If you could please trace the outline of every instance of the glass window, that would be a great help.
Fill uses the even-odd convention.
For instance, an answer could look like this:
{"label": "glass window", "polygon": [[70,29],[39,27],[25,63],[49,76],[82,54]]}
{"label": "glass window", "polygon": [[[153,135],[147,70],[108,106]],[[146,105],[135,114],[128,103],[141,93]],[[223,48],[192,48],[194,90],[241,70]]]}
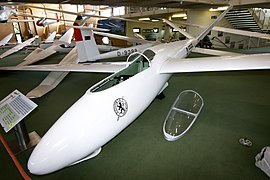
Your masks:
{"label": "glass window", "polygon": [[100,11],[100,15],[103,16],[111,17],[112,15],[112,8],[105,8],[107,9],[103,9]]}
{"label": "glass window", "polygon": [[125,7],[123,6],[119,7],[117,7],[113,8],[113,16],[118,16],[126,14],[125,13]]}

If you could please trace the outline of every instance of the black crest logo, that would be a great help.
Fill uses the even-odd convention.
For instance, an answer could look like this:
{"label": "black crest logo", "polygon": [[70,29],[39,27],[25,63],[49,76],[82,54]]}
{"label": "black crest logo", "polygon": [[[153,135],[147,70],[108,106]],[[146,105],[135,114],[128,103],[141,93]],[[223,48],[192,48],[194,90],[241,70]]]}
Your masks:
{"label": "black crest logo", "polygon": [[113,104],[114,111],[118,117],[122,117],[126,114],[128,109],[128,105],[125,99],[121,98],[116,99],[114,102],[114,106]]}

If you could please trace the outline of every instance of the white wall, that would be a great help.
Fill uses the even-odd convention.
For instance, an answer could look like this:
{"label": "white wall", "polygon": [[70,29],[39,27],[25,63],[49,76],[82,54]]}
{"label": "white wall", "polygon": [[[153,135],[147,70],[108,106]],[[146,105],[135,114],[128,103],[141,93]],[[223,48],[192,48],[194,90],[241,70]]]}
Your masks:
{"label": "white wall", "polygon": [[163,35],[162,32],[162,28],[163,24],[159,21],[160,22],[156,22],[152,24],[142,23],[144,22],[139,23],[135,22],[127,22],[126,25],[126,35],[129,36],[133,36],[133,29],[134,27],[138,28],[137,27],[141,28],[141,32],[138,34],[142,35],[142,30],[144,29],[148,29],[159,28],[159,33],[155,33],[157,37],[158,38],[162,36]]}

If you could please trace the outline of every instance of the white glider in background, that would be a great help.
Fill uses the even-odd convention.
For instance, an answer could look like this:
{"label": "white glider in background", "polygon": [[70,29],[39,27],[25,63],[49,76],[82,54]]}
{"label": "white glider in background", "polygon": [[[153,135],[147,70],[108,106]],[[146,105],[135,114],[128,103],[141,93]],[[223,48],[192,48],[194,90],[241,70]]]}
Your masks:
{"label": "white glider in background", "polygon": [[22,22],[32,22],[35,20],[21,19],[10,19],[12,15],[19,16],[23,15],[23,13],[19,13],[18,11],[13,8],[5,7],[8,5],[12,5],[9,3],[0,3],[0,23],[5,23]]}
{"label": "white glider in background", "polygon": [[60,22],[59,18],[58,17],[57,12],[56,14],[56,18],[54,19],[51,18],[49,19],[45,17],[43,17],[36,21],[36,25],[39,26],[45,27],[45,26]]}
{"label": "white glider in background", "polygon": [[[137,40],[140,42],[146,42],[149,44],[145,45],[139,46],[138,50],[136,46],[129,48],[124,48],[120,50],[118,49],[113,49],[116,47],[105,45],[96,45],[95,39],[92,32],[93,28],[88,28],[81,31],[85,31],[91,34],[88,41],[84,40],[82,42],[80,41],[77,42],[78,44],[83,43],[85,43],[89,45],[93,45],[90,50],[91,51],[86,54],[87,56],[86,60],[87,59],[89,59],[93,60],[93,57],[99,56],[101,58],[106,56],[108,58],[123,56],[128,55],[133,52],[139,51],[143,51],[140,47],[147,49],[146,48],[153,45],[153,43],[148,43],[148,41],[143,40],[145,41]],[[68,73],[68,71],[64,71],[66,72],[52,72],[35,88],[28,92],[27,97],[33,98],[37,98],[42,96],[54,89],[64,78]],[[79,56],[78,58],[77,47],[70,51],[60,63],[59,66],[65,64],[67,64],[72,63],[73,67],[77,65],[77,68],[81,68],[84,66],[80,64],[75,65],[74,63],[83,62],[85,63],[85,57],[81,55],[79,59]],[[123,39],[128,40],[134,42],[138,39],[134,38],[128,38],[124,36],[122,36],[111,34],[106,33],[106,34],[102,33],[102,35],[105,35],[119,39]],[[108,49],[111,49],[111,52],[103,53],[105,55],[101,56],[100,55],[99,51],[105,50],[108,51]],[[77,40],[82,38],[78,36],[81,36],[81,32],[79,34],[79,29],[78,31]],[[123,68],[123,62],[120,67]],[[101,29],[96,29],[95,27],[95,30],[103,30]],[[83,58],[83,60],[80,60],[80,58]],[[94,31],[98,34],[99,32]],[[76,28],[74,26],[75,30],[76,32]],[[113,71],[109,70],[111,71],[109,72],[115,72]],[[73,69],[70,70],[74,70],[74,67]]]}
{"label": "white glider in background", "polygon": [[9,42],[13,35],[13,33],[10,33],[10,34],[3,38],[0,42],[0,47],[5,45]]}
{"label": "white glider in background", "polygon": [[[149,47],[150,47],[154,45],[154,43],[150,42],[140,45],[130,47],[126,48],[122,48],[118,50],[105,53],[101,54],[100,53],[96,44],[93,33],[94,34],[96,34],[115,38],[123,40],[128,40],[128,41],[132,40],[138,42],[142,42],[142,40],[140,39],[134,38],[130,38],[126,36],[122,36],[108,33],[98,32],[97,31],[93,32],[92,28],[84,27],[77,27],[74,34],[79,58],[79,62],[85,62],[96,61],[96,60],[109,58],[127,56],[135,52],[140,52],[144,50]],[[87,51],[82,50],[87,48]],[[144,40],[143,42],[148,42]]]}
{"label": "white glider in background", "polygon": [[[71,43],[71,39],[72,41],[74,31],[73,28],[70,28],[58,41],[54,41],[52,44],[48,43],[49,39],[46,44],[46,42],[42,44],[31,53],[24,59],[25,61],[18,65],[21,66],[29,65],[44,59],[57,52],[69,52],[72,48]],[[89,28],[92,30],[97,30],[108,31],[110,30],[98,28]],[[86,20],[86,18],[82,18],[80,23],[79,24],[84,23]],[[79,15],[75,20],[74,24],[78,24],[78,19]],[[95,45],[94,50],[98,49],[99,47],[98,45]],[[109,48],[111,49],[115,49],[115,47],[109,46],[106,50]],[[48,38],[52,39],[52,37],[54,34],[53,32],[52,35]],[[101,47],[100,48],[105,49],[105,47],[101,45]],[[90,38],[95,42],[94,37]],[[96,56],[96,54],[91,54],[91,56]],[[68,47],[62,47],[62,45],[66,46]]]}
{"label": "white glider in background", "polygon": [[[45,41],[40,43],[39,45],[39,49],[45,50],[46,49],[53,45],[56,34],[56,31],[54,31],[54,32],[50,34],[50,35]],[[61,53],[68,53],[74,46],[71,40],[71,43],[67,45],[63,44],[59,46],[56,49],[55,47],[56,52]]]}
{"label": "white glider in background", "polygon": [[[34,18],[38,18],[38,20],[36,20],[36,23],[37,26],[44,27],[48,25],[49,25],[59,22],[74,22],[73,20],[63,19],[59,19],[57,13],[56,14],[56,18],[49,17],[39,16],[31,14],[17,12],[17,16],[29,17]],[[35,20],[24,20],[27,21],[35,21]]]}
{"label": "white glider in background", "polygon": [[56,35],[56,31],[54,31],[54,32],[50,34],[48,38],[43,42],[47,43],[53,43]]}
{"label": "white glider in background", "polygon": [[[16,68],[22,68],[25,70],[40,70],[47,71],[56,70],[69,71],[76,68],[80,71],[99,72],[104,72],[109,69],[116,72],[89,88],[83,96],[65,112],[47,132],[33,151],[28,162],[28,168],[31,173],[38,175],[42,175],[54,172],[68,166],[73,165],[96,156],[101,152],[101,147],[107,143],[136,119],[167,86],[167,82],[173,73],[192,72],[219,71],[262,69],[270,69],[270,54],[230,56],[224,57],[213,57],[186,59],[187,56],[203,37],[208,34],[213,27],[232,7],[229,7],[205,30],[197,37],[181,41],[155,45],[147,49],[142,53],[136,52],[128,57],[126,64],[102,63],[79,64],[81,69],[70,64],[33,66],[17,67],[2,67],[0,69],[5,70]],[[79,54],[88,51],[84,46],[77,46]],[[81,39],[85,40],[89,38],[88,34],[81,33]],[[80,128],[74,128],[74,123],[82,125]]]}
{"label": "white glider in background", "polygon": [[[55,72],[50,72],[44,80],[36,87],[30,91],[28,92],[26,96],[30,98],[37,98],[42,96],[54,89],[68,74],[69,73],[68,71],[64,72],[60,72],[54,71]],[[75,46],[63,59],[59,64],[70,63],[77,63],[78,61],[77,49]],[[84,24],[88,18],[80,15],[78,15],[75,20],[73,24],[76,26],[79,26]],[[50,44],[53,42],[54,36],[52,33],[47,39],[44,44],[43,46],[47,46],[45,45]],[[49,46],[45,47],[47,48]]]}
{"label": "white glider in background", "polygon": [[1,59],[18,51],[22,49],[27,46],[31,45],[31,44],[36,38],[37,37],[33,37],[29,39],[20,44],[16,45],[16,46],[8,50],[2,54],[0,56]]}
{"label": "white glider in background", "polygon": [[40,44],[39,42],[39,46],[41,49],[45,49],[52,45],[52,44],[54,41],[56,35],[56,31],[55,31],[49,35],[46,40],[41,42]]}
{"label": "white glider in background", "polygon": [[11,16],[16,14],[17,12],[15,9],[6,7],[7,6],[3,5],[1,6],[0,7],[0,23],[7,23],[7,22]]}
{"label": "white glider in background", "polygon": [[26,60],[18,65],[19,66],[23,66],[35,63],[36,62],[46,58],[53,54],[57,52],[57,48],[59,48],[59,46],[63,44],[65,45],[69,45],[71,42],[73,35],[74,31],[73,28],[71,28],[58,40],[53,42],[52,45],[45,49],[37,48],[32,52],[23,60]]}

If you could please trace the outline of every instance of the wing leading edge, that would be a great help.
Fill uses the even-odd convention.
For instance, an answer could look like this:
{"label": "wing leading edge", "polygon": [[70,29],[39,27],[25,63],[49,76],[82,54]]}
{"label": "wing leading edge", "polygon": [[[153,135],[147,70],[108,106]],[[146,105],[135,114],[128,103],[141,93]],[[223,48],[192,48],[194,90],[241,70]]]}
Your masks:
{"label": "wing leading edge", "polygon": [[12,48],[8,50],[2,54],[0,56],[1,59],[18,51],[31,44],[36,38],[37,37],[32,37],[34,38],[31,38],[27,40],[20,44],[19,44]]}
{"label": "wing leading edge", "polygon": [[121,69],[126,67],[127,63],[125,62],[103,62],[101,63],[73,64],[66,64],[68,63],[62,64],[40,65],[22,66],[16,66],[4,67],[0,67],[0,70],[16,70],[35,71],[59,71],[82,72],[92,72],[109,73],[113,73],[120,70]]}
{"label": "wing leading edge", "polygon": [[270,69],[270,53],[265,53],[267,54],[257,54],[249,55],[231,56],[215,57],[193,58],[189,58],[183,59],[171,58],[166,61],[165,61],[160,70],[160,73],[176,73],[197,72],[201,72],[222,71],[226,71],[247,70]]}

